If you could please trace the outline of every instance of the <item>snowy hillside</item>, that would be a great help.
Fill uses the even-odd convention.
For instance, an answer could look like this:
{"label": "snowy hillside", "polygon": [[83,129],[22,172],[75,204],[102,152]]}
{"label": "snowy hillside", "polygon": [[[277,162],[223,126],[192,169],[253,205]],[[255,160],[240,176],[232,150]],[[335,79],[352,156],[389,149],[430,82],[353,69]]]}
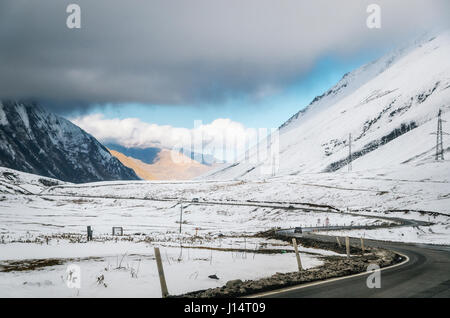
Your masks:
{"label": "snowy hillside", "polygon": [[139,179],[132,170],[125,167],[115,158],[93,137],[67,120],[47,112],[34,103],[24,103],[9,101],[0,102],[0,166],[71,182],[86,182],[123,179],[134,180]]}
{"label": "snowy hillside", "polygon": [[[435,137],[429,134],[436,131],[438,110],[442,109],[444,121],[450,122],[450,30],[436,36],[423,39],[404,49],[393,52],[346,75],[333,87],[321,96],[315,98],[307,108],[296,114],[280,127],[279,156],[279,168],[275,175],[289,175],[310,172],[331,172],[346,169],[349,151],[348,147],[349,133],[352,137],[352,166],[355,171],[377,168],[381,168],[396,164],[409,163],[419,163],[432,157],[435,150]],[[257,157],[257,149],[252,149],[248,160],[244,160],[225,169],[211,173],[206,178],[218,179],[239,178],[253,178],[261,176],[260,168],[264,163],[253,159]],[[444,151],[448,152],[450,148],[446,146],[444,137]],[[444,131],[449,131],[448,124],[444,123]]]}
{"label": "snowy hillside", "polygon": [[34,193],[38,193],[52,186],[63,185],[67,183],[55,179],[47,178],[32,174],[21,172],[11,169],[0,167],[0,194],[11,194],[26,195]]}

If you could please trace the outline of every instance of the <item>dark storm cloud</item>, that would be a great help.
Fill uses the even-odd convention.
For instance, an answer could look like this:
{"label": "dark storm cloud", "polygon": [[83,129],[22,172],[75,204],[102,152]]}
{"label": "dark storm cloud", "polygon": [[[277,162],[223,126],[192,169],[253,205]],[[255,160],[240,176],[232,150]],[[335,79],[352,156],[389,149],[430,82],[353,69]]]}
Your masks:
{"label": "dark storm cloud", "polygon": [[[0,98],[33,98],[56,101],[54,105],[86,105],[96,102],[136,102],[169,104],[178,103],[194,103],[200,101],[217,101],[232,95],[241,94],[255,96],[290,83],[308,72],[320,56],[331,55],[350,57],[363,50],[393,46],[429,28],[444,26],[449,19],[450,2],[446,0],[374,1],[354,0],[350,1],[250,0],[154,0],[148,1],[78,0],[66,1],[42,0],[38,1],[2,0],[0,4]],[[366,26],[366,6],[371,3],[379,3],[382,9],[382,30],[369,30]],[[66,8],[69,3],[77,3],[81,6],[82,28],[77,31],[66,28]]]}

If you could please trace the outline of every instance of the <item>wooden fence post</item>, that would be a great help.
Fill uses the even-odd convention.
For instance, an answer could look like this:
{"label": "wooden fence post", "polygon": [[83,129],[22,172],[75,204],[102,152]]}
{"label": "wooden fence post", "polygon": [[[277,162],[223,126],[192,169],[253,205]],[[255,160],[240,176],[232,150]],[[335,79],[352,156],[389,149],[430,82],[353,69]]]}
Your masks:
{"label": "wooden fence post", "polygon": [[339,239],[339,237],[336,237],[337,242],[339,246],[340,247],[341,247],[341,243]]}
{"label": "wooden fence post", "polygon": [[292,240],[294,248],[296,255],[298,266],[299,271],[302,271],[302,266],[300,256],[298,250],[298,248],[297,243],[295,238],[292,238]]}
{"label": "wooden fence post", "polygon": [[350,257],[350,247],[349,242],[349,238],[348,236],[345,238],[346,248],[347,257]]}
{"label": "wooden fence post", "polygon": [[365,253],[364,240],[361,236],[361,244],[362,254],[364,254]]}
{"label": "wooden fence post", "polygon": [[162,293],[162,297],[165,298],[169,295],[167,287],[165,278],[164,273],[161,257],[159,248],[157,247],[154,248],[154,249],[156,261],[160,280],[161,289]]}

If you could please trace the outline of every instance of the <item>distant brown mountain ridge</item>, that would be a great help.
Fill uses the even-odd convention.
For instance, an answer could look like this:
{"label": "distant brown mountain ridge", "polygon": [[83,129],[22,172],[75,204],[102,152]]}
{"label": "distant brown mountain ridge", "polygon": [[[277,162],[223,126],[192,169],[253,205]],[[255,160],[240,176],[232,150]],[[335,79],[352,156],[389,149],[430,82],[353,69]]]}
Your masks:
{"label": "distant brown mountain ridge", "polygon": [[201,175],[210,170],[217,168],[218,164],[209,165],[203,164],[193,160],[181,153],[170,151],[172,150],[163,149],[158,153],[153,163],[146,163],[140,160],[111,149],[108,149],[111,154],[115,157],[125,166],[134,170],[139,177],[145,180],[189,180]]}

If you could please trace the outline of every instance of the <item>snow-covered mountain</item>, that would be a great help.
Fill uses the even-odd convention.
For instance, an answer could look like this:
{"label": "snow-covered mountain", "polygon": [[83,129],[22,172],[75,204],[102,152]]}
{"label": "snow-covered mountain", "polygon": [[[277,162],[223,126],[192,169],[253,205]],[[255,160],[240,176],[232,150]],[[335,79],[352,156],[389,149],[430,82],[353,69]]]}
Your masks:
{"label": "snow-covered mountain", "polygon": [[0,105],[0,166],[66,181],[80,183],[98,181],[121,180],[139,180],[133,170],[122,165],[119,160],[112,156],[105,147],[93,137],[66,119],[46,111],[34,103],[10,101],[2,101]]}
{"label": "snow-covered mountain", "polygon": [[[363,170],[386,167],[392,165],[406,163],[417,163],[432,158],[435,152],[436,136],[431,135],[436,129],[438,111],[442,110],[442,118],[448,122],[444,124],[443,130],[450,131],[450,44],[450,30],[435,36],[420,39],[406,48],[395,51],[344,76],[338,83],[322,95],[315,98],[308,107],[296,114],[279,128],[279,159],[274,159],[279,163],[279,167],[274,171],[276,175],[284,175],[314,172],[331,172],[345,169],[349,158],[349,133],[352,137],[352,162],[353,170]],[[269,158],[265,161],[251,160],[257,157],[258,148],[253,148],[244,160],[206,175],[205,178],[256,178],[262,176],[260,168],[274,158]],[[444,142],[444,151],[449,153],[450,147]]]}

